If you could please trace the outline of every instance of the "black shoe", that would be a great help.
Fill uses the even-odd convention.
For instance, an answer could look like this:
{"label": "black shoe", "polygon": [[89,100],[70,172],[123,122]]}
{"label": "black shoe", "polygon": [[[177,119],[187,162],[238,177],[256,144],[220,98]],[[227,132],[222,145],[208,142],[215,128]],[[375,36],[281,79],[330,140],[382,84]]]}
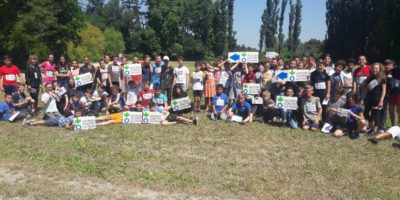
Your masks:
{"label": "black shoe", "polygon": [[378,139],[376,137],[367,138],[369,139],[367,140],[373,144],[378,144]]}
{"label": "black shoe", "polygon": [[198,125],[199,121],[198,117],[196,117],[193,121],[193,123],[196,127]]}
{"label": "black shoe", "polygon": [[375,130],[371,129],[367,131],[367,134],[370,135],[375,135],[376,134]]}
{"label": "black shoe", "polygon": [[397,148],[400,149],[400,143],[393,143],[392,146],[393,148]]}

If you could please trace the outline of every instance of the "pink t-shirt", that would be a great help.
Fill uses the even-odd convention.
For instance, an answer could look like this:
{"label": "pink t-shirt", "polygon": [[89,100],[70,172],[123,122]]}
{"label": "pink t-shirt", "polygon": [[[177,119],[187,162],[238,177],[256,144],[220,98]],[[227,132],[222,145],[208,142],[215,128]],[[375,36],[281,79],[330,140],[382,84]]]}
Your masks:
{"label": "pink t-shirt", "polygon": [[51,64],[47,61],[46,61],[41,64],[43,67],[44,77],[43,82],[46,83],[52,83],[53,80],[55,80],[55,63]]}
{"label": "pink t-shirt", "polygon": [[76,76],[80,74],[79,73],[80,69],[78,68],[76,69],[71,69],[71,72],[72,76]]}

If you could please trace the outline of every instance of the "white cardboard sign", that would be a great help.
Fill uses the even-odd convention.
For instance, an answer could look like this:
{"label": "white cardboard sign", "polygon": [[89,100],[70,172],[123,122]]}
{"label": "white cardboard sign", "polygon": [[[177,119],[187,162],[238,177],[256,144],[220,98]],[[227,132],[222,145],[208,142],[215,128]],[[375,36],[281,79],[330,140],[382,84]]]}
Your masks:
{"label": "white cardboard sign", "polygon": [[91,73],[87,73],[79,75],[73,77],[73,78],[75,82],[76,87],[77,87],[93,83],[93,81]]}
{"label": "white cardboard sign", "polygon": [[141,64],[128,64],[123,67],[124,73],[125,76],[140,75],[142,74],[142,68]]}
{"label": "white cardboard sign", "polygon": [[299,98],[295,97],[277,96],[276,101],[276,106],[279,108],[291,110],[297,110],[298,108],[298,106],[297,101],[298,103],[298,99]]}
{"label": "white cardboard sign", "polygon": [[176,99],[171,102],[174,111],[185,110],[183,109],[191,108],[191,101],[189,97],[185,97],[185,98]]}
{"label": "white cardboard sign", "polygon": [[86,117],[82,117],[74,118],[74,129],[75,131],[86,130],[95,129],[96,127],[96,121],[94,116],[90,116]]}
{"label": "white cardboard sign", "polygon": [[228,54],[229,62],[232,63],[242,62],[243,63],[258,63],[259,61],[259,53],[257,52],[229,52]]}

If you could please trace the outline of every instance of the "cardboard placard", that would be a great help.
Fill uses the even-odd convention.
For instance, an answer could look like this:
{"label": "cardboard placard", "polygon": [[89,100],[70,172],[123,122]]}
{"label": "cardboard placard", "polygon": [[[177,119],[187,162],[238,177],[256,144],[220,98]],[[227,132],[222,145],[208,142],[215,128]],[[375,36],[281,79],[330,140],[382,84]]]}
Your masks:
{"label": "cardboard placard", "polygon": [[191,101],[189,97],[184,97],[186,98],[174,99],[172,102],[173,110],[176,111],[185,110],[183,109],[191,108]]}
{"label": "cardboard placard", "polygon": [[123,112],[123,124],[141,124],[143,120],[143,113],[141,112]]}
{"label": "cardboard placard", "polygon": [[297,105],[298,99],[298,97],[291,97],[281,96],[277,96],[276,99],[276,106],[279,108],[290,110],[297,110],[298,108],[298,103]]}
{"label": "cardboard placard", "polygon": [[345,118],[350,117],[350,114],[351,110],[342,108],[338,108],[338,115],[342,117],[347,117]]}
{"label": "cardboard placard", "polygon": [[93,83],[92,74],[90,73],[87,73],[79,75],[73,77],[73,78],[75,82],[76,87],[77,87]]}
{"label": "cardboard placard", "polygon": [[163,114],[158,112],[143,112],[143,120],[142,118],[143,123],[152,124],[160,124],[161,120],[162,120]]}
{"label": "cardboard placard", "polygon": [[231,119],[231,121],[235,122],[239,122],[239,123],[243,122],[243,117],[237,115],[233,115]]}
{"label": "cardboard placard", "polygon": [[126,76],[141,75],[142,73],[142,68],[141,64],[128,64],[123,67],[125,77]]}
{"label": "cardboard placard", "polygon": [[258,63],[259,61],[259,53],[257,52],[229,52],[228,54],[229,62],[232,63],[242,62],[243,63]]}
{"label": "cardboard placard", "polygon": [[276,76],[279,81],[287,81],[298,82],[302,82],[309,81],[310,79],[310,71],[308,70],[282,70],[280,71],[276,71],[275,74],[275,78]]}
{"label": "cardboard placard", "polygon": [[243,94],[249,95],[253,95],[260,94],[261,90],[261,88],[260,84],[255,84],[245,83],[243,86]]}
{"label": "cardboard placard", "polygon": [[86,130],[95,129],[96,127],[96,121],[94,116],[90,116],[86,117],[82,117],[74,118],[74,129],[75,131]]}
{"label": "cardboard placard", "polygon": [[255,105],[259,105],[263,104],[263,100],[262,97],[253,97],[252,100],[252,104]]}

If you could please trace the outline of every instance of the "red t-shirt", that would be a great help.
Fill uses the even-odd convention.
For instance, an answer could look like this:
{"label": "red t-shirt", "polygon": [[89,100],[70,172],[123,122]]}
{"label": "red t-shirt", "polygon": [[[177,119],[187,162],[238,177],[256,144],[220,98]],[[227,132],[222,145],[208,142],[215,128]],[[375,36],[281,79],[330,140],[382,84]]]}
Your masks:
{"label": "red t-shirt", "polygon": [[4,87],[5,86],[16,86],[17,82],[17,77],[20,73],[20,71],[18,67],[14,65],[12,65],[9,67],[5,65],[4,65],[0,67],[0,75],[2,78]]}
{"label": "red t-shirt", "polygon": [[139,92],[139,96],[140,96],[142,100],[141,104],[142,102],[142,106],[146,106],[150,104],[152,100],[152,98],[154,95],[154,91],[150,89],[148,91],[142,90]]}
{"label": "red t-shirt", "polygon": [[365,76],[368,77],[370,76],[371,68],[370,66],[366,65],[367,66],[357,68],[354,72],[354,77],[358,77],[362,74],[361,73]]}

